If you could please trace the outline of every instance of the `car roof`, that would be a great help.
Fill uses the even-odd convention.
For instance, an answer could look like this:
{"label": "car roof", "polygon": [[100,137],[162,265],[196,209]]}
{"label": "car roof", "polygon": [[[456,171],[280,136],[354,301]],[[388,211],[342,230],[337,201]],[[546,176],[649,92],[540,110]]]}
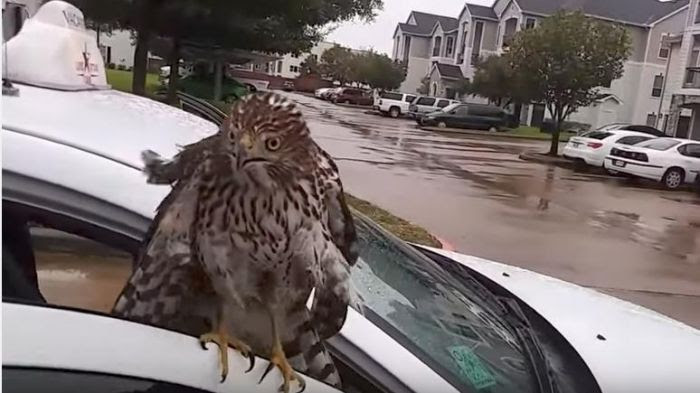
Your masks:
{"label": "car roof", "polygon": [[[25,85],[15,84],[19,91],[18,97],[3,96],[3,129],[31,135],[64,144],[140,168],[141,164],[140,154],[143,149],[151,149],[166,157],[174,155],[178,150],[178,145],[190,143],[217,132],[217,126],[211,122],[168,105],[146,98],[110,89],[68,92]],[[104,143],[108,137],[110,143]]]}
{"label": "car roof", "polygon": [[626,130],[621,130],[611,129],[613,130],[608,130],[602,131],[594,130],[590,132],[606,132],[614,134],[612,135],[625,136],[643,136],[651,138],[658,138],[651,134],[638,131]]}

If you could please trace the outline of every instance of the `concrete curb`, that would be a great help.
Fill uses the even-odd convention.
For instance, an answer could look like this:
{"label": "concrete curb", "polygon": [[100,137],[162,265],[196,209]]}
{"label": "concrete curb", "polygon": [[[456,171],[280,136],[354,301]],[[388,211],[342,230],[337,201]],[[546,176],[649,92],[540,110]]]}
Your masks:
{"label": "concrete curb", "polygon": [[569,169],[573,169],[576,165],[576,162],[560,157],[554,157],[545,155],[538,153],[520,153],[519,158],[525,161],[529,161],[534,162],[562,167]]}

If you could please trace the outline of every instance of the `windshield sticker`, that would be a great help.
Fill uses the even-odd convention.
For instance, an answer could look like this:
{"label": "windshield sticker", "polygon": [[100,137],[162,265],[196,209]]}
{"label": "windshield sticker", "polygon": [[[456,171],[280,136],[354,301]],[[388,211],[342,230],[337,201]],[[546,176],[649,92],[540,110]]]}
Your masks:
{"label": "windshield sticker", "polygon": [[494,376],[469,347],[463,346],[455,346],[447,349],[457,364],[461,374],[468,379],[475,388],[479,390],[496,385],[496,380]]}

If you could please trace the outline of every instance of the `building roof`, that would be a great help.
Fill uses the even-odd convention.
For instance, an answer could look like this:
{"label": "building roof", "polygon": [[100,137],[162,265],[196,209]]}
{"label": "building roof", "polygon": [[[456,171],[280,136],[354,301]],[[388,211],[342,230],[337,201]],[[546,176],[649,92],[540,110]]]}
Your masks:
{"label": "building roof", "polygon": [[436,63],[437,70],[442,77],[447,78],[461,79],[464,77],[461,70],[458,66],[449,64],[441,63]]}
{"label": "building roof", "polygon": [[466,5],[472,17],[479,17],[484,18],[493,19],[497,20],[498,18],[494,11],[492,7],[485,6],[467,3]]}
{"label": "building roof", "polygon": [[572,10],[581,10],[588,15],[641,25],[647,25],[687,5],[690,0],[673,0],[664,2],[656,0],[515,0],[523,11],[539,14],[550,15],[561,9]]}
{"label": "building roof", "polygon": [[458,25],[458,20],[455,18],[432,14],[425,13],[416,11],[412,11],[411,14],[416,22],[416,25],[405,23],[399,23],[399,26],[403,32],[422,35],[430,35],[435,25],[435,24],[439,22],[445,31],[449,31],[457,29]]}

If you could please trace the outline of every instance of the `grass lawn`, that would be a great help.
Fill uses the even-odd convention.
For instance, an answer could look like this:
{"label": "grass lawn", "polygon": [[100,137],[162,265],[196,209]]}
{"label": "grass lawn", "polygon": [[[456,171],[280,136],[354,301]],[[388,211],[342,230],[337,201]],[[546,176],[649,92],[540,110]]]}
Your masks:
{"label": "grass lawn", "polygon": [[[114,69],[107,69],[106,72],[108,82],[114,89],[130,93],[131,89],[133,74],[131,71],[118,70]],[[146,91],[148,95],[153,95],[160,85],[157,74],[149,73],[146,76]]]}
{"label": "grass lawn", "polygon": [[[515,135],[535,139],[547,140],[551,140],[551,134],[541,132],[539,128],[535,127],[527,126],[521,126],[515,129],[511,129],[503,134]],[[564,142],[568,141],[569,137],[575,135],[575,133],[565,132],[560,133],[560,141]]]}
{"label": "grass lawn", "polygon": [[423,228],[413,224],[405,220],[390,213],[385,210],[366,201],[355,197],[346,193],[346,198],[348,205],[365,215],[388,231],[405,241],[439,248],[441,245],[439,241]]}

